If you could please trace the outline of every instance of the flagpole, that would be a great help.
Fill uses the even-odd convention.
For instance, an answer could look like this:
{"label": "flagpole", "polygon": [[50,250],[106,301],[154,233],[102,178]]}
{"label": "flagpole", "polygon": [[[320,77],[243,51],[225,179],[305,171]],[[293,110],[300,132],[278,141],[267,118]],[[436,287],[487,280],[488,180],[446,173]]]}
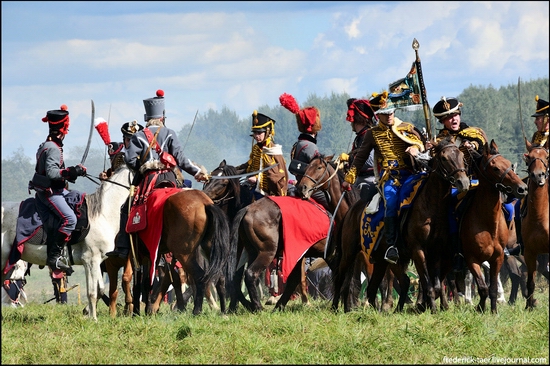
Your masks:
{"label": "flagpole", "polygon": [[430,140],[432,140],[432,131],[430,117],[430,111],[429,104],[427,100],[426,91],[422,71],[420,58],[418,52],[419,46],[419,42],[414,37],[412,47],[415,51],[416,57],[415,63],[418,75],[419,82],[420,86],[420,90],[425,118],[427,130],[428,138]]}

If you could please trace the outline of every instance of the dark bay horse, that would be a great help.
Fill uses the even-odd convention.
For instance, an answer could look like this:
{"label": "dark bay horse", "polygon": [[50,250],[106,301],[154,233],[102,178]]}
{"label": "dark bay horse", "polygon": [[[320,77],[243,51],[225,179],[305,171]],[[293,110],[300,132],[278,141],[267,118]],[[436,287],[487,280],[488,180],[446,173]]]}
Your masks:
{"label": "dark bay horse", "polygon": [[[292,245],[283,241],[282,215],[280,207],[268,197],[264,197],[240,210],[234,220],[231,231],[232,235],[232,249],[236,251],[244,248],[248,257],[248,266],[244,272],[245,282],[251,301],[242,303],[247,309],[253,312],[261,311],[263,308],[260,302],[257,285],[261,274],[276,256],[282,256],[285,245]],[[334,163],[331,156],[318,156],[311,161],[303,177],[297,186],[297,192],[304,201],[309,200],[313,191],[322,190],[327,198],[329,211],[333,213],[336,222],[340,221],[353,202],[359,198],[358,190],[353,190],[340,200],[342,195],[340,187],[343,175],[338,162]],[[301,273],[303,269],[303,264],[300,260],[294,267],[289,276],[283,294],[275,306],[274,310],[280,310],[284,308],[301,279]],[[301,257],[323,257],[325,253],[326,236],[314,244]],[[240,298],[240,280],[236,274],[232,292],[232,304],[237,304],[235,299]],[[326,261],[331,267],[330,251]],[[296,199],[291,196],[287,199]]]}
{"label": "dark bay horse", "polygon": [[[218,179],[210,180],[204,184],[203,190],[213,201],[217,205],[221,207],[228,216],[231,223],[239,210],[245,206],[245,200],[241,199],[241,186],[239,178]],[[235,167],[226,163],[226,160],[223,160],[218,167],[213,170],[210,175],[218,177],[234,176],[244,172],[238,171]],[[301,273],[300,292],[302,303],[307,304],[309,301],[307,290],[307,278],[306,280],[305,270]],[[244,274],[244,266],[238,266],[236,273],[236,281],[240,282]],[[246,308],[251,308],[250,303],[239,290],[237,294],[239,302],[249,305]],[[230,304],[231,311],[235,311],[237,304],[235,301]],[[243,248],[238,248],[237,256],[240,256]],[[305,262],[301,265],[305,267]]]}
{"label": "dark bay horse", "polygon": [[524,256],[528,271],[527,286],[527,294],[526,309],[531,310],[535,305],[534,293],[535,285],[535,280],[534,276],[537,266],[537,255],[549,252],[549,195],[548,174],[549,174],[548,165],[549,161],[548,138],[544,146],[533,145],[529,141],[525,140],[528,153],[524,155],[528,173],[528,186],[529,192],[524,205],[526,205],[526,215],[522,218],[521,229],[524,246]]}
{"label": "dark bay horse", "polygon": [[413,204],[409,210],[401,231],[405,244],[409,249],[418,274],[422,291],[422,302],[417,304],[421,311],[429,308],[433,313],[437,310],[435,301],[439,296],[441,309],[445,311],[448,307],[446,294],[444,293],[442,283],[450,269],[452,256],[449,233],[449,221],[448,214],[452,203],[451,196],[451,187],[455,186],[460,193],[468,190],[470,186],[470,180],[467,174],[463,154],[455,144],[449,139],[443,139],[433,147],[433,157],[428,164],[428,174],[424,184],[420,189]]}
{"label": "dark bay horse", "polygon": [[[489,295],[492,313],[497,313],[497,277],[504,259],[504,248],[507,244],[509,232],[502,208],[501,192],[513,195],[517,198],[523,198],[527,193],[527,186],[514,171],[511,162],[499,153],[497,144],[492,140],[490,144],[485,143],[481,157],[474,156],[474,168],[480,184],[473,190],[471,200],[465,210],[460,223],[459,233],[465,260],[478,286],[480,301],[475,310],[485,312],[485,301]],[[486,285],[482,275],[481,265],[486,260],[490,266],[490,287]]]}
{"label": "dark bay horse", "polygon": [[[192,279],[195,286],[194,306],[193,315],[201,314],[206,285],[210,282],[219,283],[216,287],[219,295],[221,311],[225,314],[225,284],[226,278],[232,280],[232,272],[228,269],[231,262],[231,252],[229,248],[229,225],[225,214],[204,192],[194,189],[183,189],[166,199],[163,209],[162,230],[158,251],[159,254],[171,253],[182,265],[184,270]],[[147,314],[155,314],[158,310],[161,302],[170,284],[170,276],[165,276],[163,280],[157,297],[151,306],[146,309]],[[200,250],[204,251],[208,264],[205,269],[201,266],[198,254]],[[143,292],[148,296],[151,290],[150,282],[146,281]]]}

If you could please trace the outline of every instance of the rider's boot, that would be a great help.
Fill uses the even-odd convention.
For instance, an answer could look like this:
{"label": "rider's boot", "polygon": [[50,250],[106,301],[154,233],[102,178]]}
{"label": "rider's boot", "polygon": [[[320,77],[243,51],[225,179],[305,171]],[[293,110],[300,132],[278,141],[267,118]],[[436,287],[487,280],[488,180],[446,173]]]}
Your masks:
{"label": "rider's boot", "polygon": [[398,218],[399,217],[394,216],[390,217],[384,217],[384,234],[388,248],[385,254],[384,259],[388,262],[392,264],[396,264],[399,259],[399,252],[397,246],[398,227],[399,223]]}
{"label": "rider's boot", "polygon": [[46,264],[53,270],[51,271],[60,270],[65,272],[69,277],[74,271],[70,266],[63,262],[62,251],[66,243],[69,241],[70,237],[65,234],[55,230],[51,238],[48,238],[47,243],[47,257]]}
{"label": "rider's boot", "polygon": [[119,232],[115,239],[115,250],[106,253],[106,256],[111,257],[119,257],[123,259],[127,258],[129,254],[130,244],[130,234],[126,233],[125,229],[128,218],[128,209],[127,203],[121,206],[120,227]]}

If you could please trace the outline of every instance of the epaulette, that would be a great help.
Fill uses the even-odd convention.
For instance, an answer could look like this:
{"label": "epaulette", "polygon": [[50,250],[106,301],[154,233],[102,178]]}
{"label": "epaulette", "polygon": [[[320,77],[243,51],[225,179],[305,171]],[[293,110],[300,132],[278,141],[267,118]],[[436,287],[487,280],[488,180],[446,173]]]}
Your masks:
{"label": "epaulette", "polygon": [[462,137],[465,137],[469,139],[475,139],[481,141],[481,146],[487,142],[485,138],[485,134],[484,133],[480,128],[474,127],[469,127],[460,131],[458,135]]}
{"label": "epaulette", "polygon": [[392,127],[392,129],[397,136],[404,141],[410,144],[418,146],[420,152],[424,152],[424,144],[417,134],[415,132],[414,134],[415,128],[413,124],[395,119],[396,123]]}

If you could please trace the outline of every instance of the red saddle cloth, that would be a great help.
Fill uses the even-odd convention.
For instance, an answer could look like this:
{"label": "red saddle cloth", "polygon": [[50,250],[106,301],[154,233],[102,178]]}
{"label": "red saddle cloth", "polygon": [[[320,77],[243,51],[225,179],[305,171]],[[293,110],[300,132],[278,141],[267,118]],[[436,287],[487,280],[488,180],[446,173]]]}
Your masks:
{"label": "red saddle cloth", "polygon": [[147,227],[143,230],[138,232],[138,235],[145,245],[149,252],[150,258],[152,264],[150,268],[150,276],[151,286],[153,283],[158,249],[162,232],[163,222],[163,209],[166,199],[183,190],[180,188],[156,188],[151,191],[146,203],[147,207]]}
{"label": "red saddle cloth", "polygon": [[285,196],[266,196],[279,206],[282,216],[282,220],[284,247],[283,252],[282,265],[283,282],[286,283],[288,276],[297,263],[311,246],[317,242],[327,237],[330,221],[327,211],[320,205],[311,201],[305,201],[297,197]]}

